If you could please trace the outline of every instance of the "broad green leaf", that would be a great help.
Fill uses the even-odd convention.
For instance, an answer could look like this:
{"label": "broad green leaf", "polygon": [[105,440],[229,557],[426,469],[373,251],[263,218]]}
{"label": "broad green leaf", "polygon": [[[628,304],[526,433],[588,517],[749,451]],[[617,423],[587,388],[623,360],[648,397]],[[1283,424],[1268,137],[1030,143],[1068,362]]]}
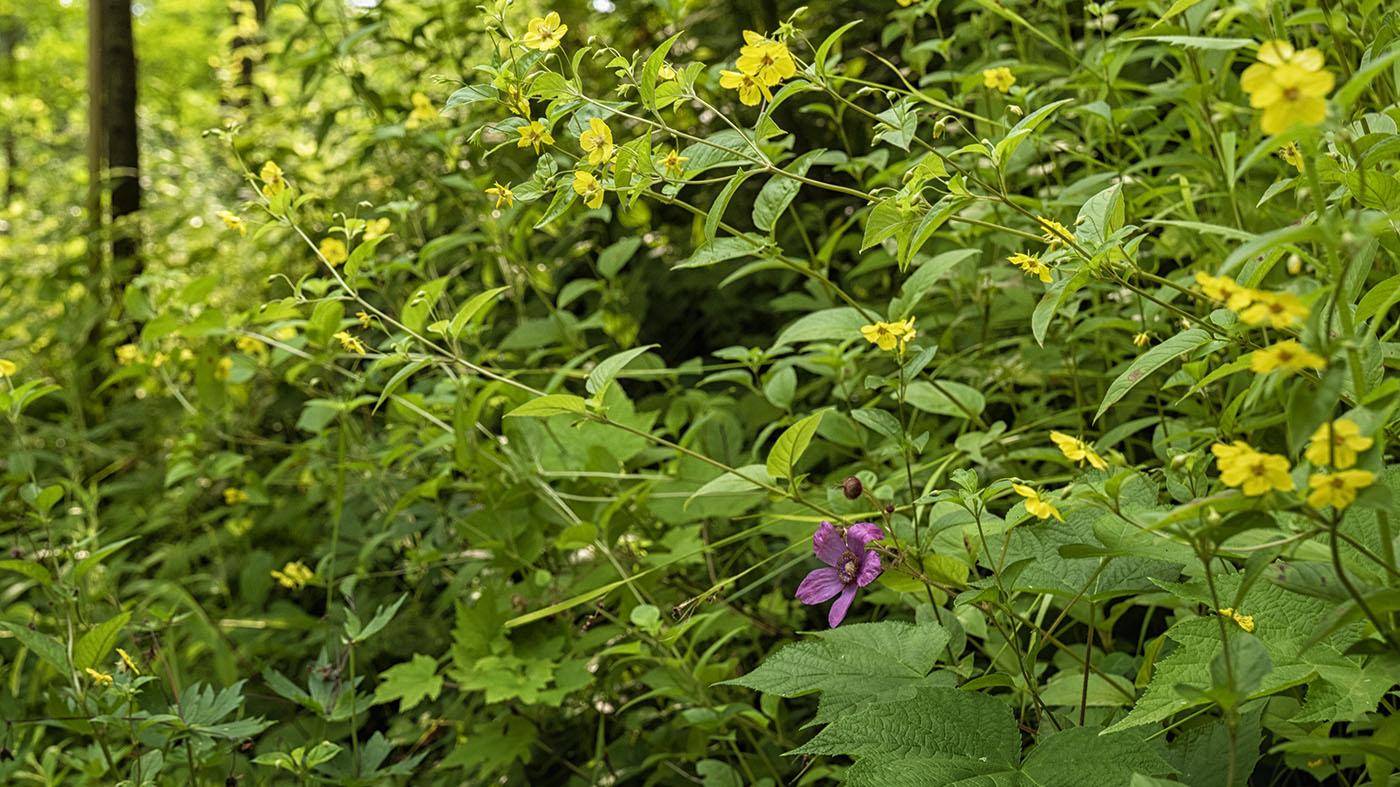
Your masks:
{"label": "broad green leaf", "polygon": [[850,307],[837,307],[808,314],[789,325],[779,335],[773,346],[818,341],[843,341],[863,338],[859,329],[872,322],[855,309]]}
{"label": "broad green leaf", "polygon": [[586,388],[590,394],[597,395],[607,387],[624,368],[638,357],[659,345],[651,344],[623,351],[607,358],[597,364],[590,373],[586,381]]}
{"label": "broad green leaf", "polygon": [[[773,175],[760,191],[755,200],[752,216],[755,225],[764,231],[772,232],[777,221],[800,190],[801,184],[798,180],[785,174],[778,173]],[[799,176],[804,176],[818,157],[824,153],[826,149],[815,149],[804,154],[783,168],[784,172]]]}
{"label": "broad green leaf", "polygon": [[73,650],[73,663],[76,670],[81,671],[87,668],[96,668],[112,651],[122,630],[130,620],[131,616],[130,612],[122,612],[87,631],[76,643]]}
{"label": "broad green leaf", "polygon": [[683,269],[705,267],[736,258],[759,255],[765,247],[763,241],[755,236],[746,234],[737,236],[709,239],[700,244],[689,258],[671,267],[675,269]]}
{"label": "broad green leaf", "polygon": [[794,479],[796,466],[812,440],[825,412],[820,411],[795,423],[780,435],[767,457],[766,468],[769,475],[774,478]]}
{"label": "broad green leaf", "polygon": [[68,658],[63,644],[52,637],[22,624],[5,621],[0,621],[0,627],[7,630],[25,647],[45,662],[52,666],[61,674],[65,674],[69,671]]}
{"label": "broad green leaf", "polygon": [[753,173],[752,171],[744,171],[730,178],[719,194],[712,203],[705,220],[703,227],[705,241],[714,240],[717,230],[723,219],[724,214],[734,194]]}
{"label": "broad green leaf", "polygon": [[424,699],[436,700],[443,686],[443,677],[437,673],[437,661],[431,657],[415,653],[410,660],[390,667],[380,675],[380,682],[375,691],[374,701],[376,705],[399,699],[399,712],[408,711]]}
{"label": "broad green leaf", "polygon": [[975,419],[985,408],[985,398],[981,392],[970,386],[953,381],[941,380],[935,382],[920,380],[910,384],[906,391],[906,400],[911,406],[928,413],[958,418]]}
{"label": "broad green leaf", "polygon": [[545,417],[570,413],[583,415],[587,413],[586,401],[582,397],[566,394],[552,394],[530,400],[506,413],[506,417]]}
{"label": "broad green leaf", "polygon": [[466,327],[482,319],[496,303],[499,295],[510,288],[504,286],[489,289],[472,296],[458,311],[451,320],[449,328],[449,334],[454,337],[460,337]]}
{"label": "broad green leaf", "polygon": [[1210,334],[1202,328],[1190,328],[1153,347],[1139,357],[1111,383],[1094,417],[1095,421],[1143,380],[1162,367],[1182,355],[1203,346],[1211,340]]}

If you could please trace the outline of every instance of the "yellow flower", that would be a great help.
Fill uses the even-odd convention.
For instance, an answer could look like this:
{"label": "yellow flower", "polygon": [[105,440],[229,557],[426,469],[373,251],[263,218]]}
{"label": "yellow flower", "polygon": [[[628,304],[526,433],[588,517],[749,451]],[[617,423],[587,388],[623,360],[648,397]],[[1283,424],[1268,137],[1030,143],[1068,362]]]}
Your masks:
{"label": "yellow flower", "polygon": [[1302,172],[1303,168],[1303,161],[1301,153],[1295,143],[1289,142],[1281,147],[1277,152],[1278,157],[1294,168],[1297,172]]}
{"label": "yellow flower", "polygon": [[724,88],[737,90],[741,101],[744,105],[753,106],[760,104],[763,100],[772,98],[766,86],[756,78],[744,73],[726,70],[721,72],[720,85]]}
{"label": "yellow flower", "polygon": [[271,570],[271,575],[283,588],[292,589],[299,589],[305,586],[315,575],[313,571],[299,561],[286,563],[281,570]]}
{"label": "yellow flower", "polygon": [[599,118],[589,118],[589,128],[582,133],[579,138],[580,146],[588,155],[589,164],[596,166],[611,160],[614,154],[613,136],[609,127]]}
{"label": "yellow flower", "polygon": [[235,341],[235,345],[238,350],[248,355],[262,355],[266,353],[266,346],[258,339],[252,336],[240,336]]}
{"label": "yellow flower", "polygon": [[1346,508],[1356,499],[1358,490],[1369,486],[1375,481],[1375,473],[1363,470],[1343,470],[1329,474],[1313,474],[1309,479],[1310,490],[1307,499],[1308,504],[1314,508],[1320,509],[1329,505],[1339,510]]}
{"label": "yellow flower", "polygon": [[1307,369],[1322,369],[1326,367],[1326,358],[1308,350],[1294,340],[1286,340],[1254,352],[1251,357],[1251,370],[1259,374],[1265,374],[1278,370],[1291,374]]}
{"label": "yellow flower", "polygon": [[292,326],[283,326],[272,333],[274,339],[285,342],[289,341],[297,337],[297,333],[296,328]]}
{"label": "yellow flower", "polygon": [[320,242],[319,249],[321,255],[331,267],[337,266],[348,260],[348,250],[344,241],[338,238],[326,237]]}
{"label": "yellow flower", "polygon": [[672,64],[668,61],[663,61],[657,72],[657,78],[662,81],[669,81],[675,79],[677,74]]}
{"label": "yellow flower", "polygon": [[912,5],[916,0],[896,0],[899,6],[904,7],[908,7]]}
{"label": "yellow flower", "polygon": [[1252,291],[1253,303],[1240,313],[1240,319],[1250,326],[1258,326],[1267,323],[1276,330],[1289,327],[1308,316],[1309,310],[1301,302],[1297,296],[1291,293],[1275,293]]}
{"label": "yellow flower", "polygon": [[509,207],[514,203],[514,195],[510,188],[504,185],[499,182],[495,182],[493,186],[485,190],[486,194],[496,198],[495,208],[498,210],[503,206]]}
{"label": "yellow flower", "polygon": [[1149,344],[1151,340],[1149,334],[1145,332],[1138,332],[1133,338],[1133,345],[1139,347],[1144,347]]}
{"label": "yellow flower", "polygon": [[1197,272],[1194,279],[1205,295],[1213,300],[1222,302],[1229,308],[1236,311],[1246,308],[1254,300],[1256,292],[1240,285],[1228,276],[1213,277],[1203,272]]}
{"label": "yellow flower", "polygon": [[358,338],[345,331],[341,331],[334,334],[333,338],[337,340],[345,350],[361,355],[366,354],[366,347]]}
{"label": "yellow flower", "polygon": [[1052,279],[1049,267],[1034,255],[1023,253],[1017,253],[1008,258],[1009,263],[1017,266],[1027,275],[1036,276],[1044,283],[1051,283]]}
{"label": "yellow flower", "polygon": [[1079,439],[1057,431],[1052,431],[1049,436],[1065,457],[1076,463],[1087,463],[1096,469],[1103,470],[1107,468],[1107,463],[1090,445]]}
{"label": "yellow flower", "polygon": [[899,339],[901,353],[917,336],[917,332],[914,326],[916,317],[912,316],[902,321],[893,325],[900,333]]}
{"label": "yellow flower", "polygon": [[683,174],[684,168],[684,163],[689,160],[689,157],[679,155],[679,151],[673,147],[658,163],[672,176],[679,177]]}
{"label": "yellow flower", "polygon": [[116,651],[125,667],[134,674],[139,675],[141,672],[133,658],[122,648],[116,648]]}
{"label": "yellow flower", "polygon": [[584,198],[584,204],[591,208],[599,208],[603,203],[605,191],[601,183],[590,173],[579,170],[575,170],[572,186],[575,193]]}
{"label": "yellow flower", "polygon": [[523,38],[523,43],[530,48],[543,51],[555,48],[559,46],[564,35],[568,31],[568,26],[561,23],[560,15],[556,12],[549,12],[546,16],[532,18],[527,24],[527,31]]}
{"label": "yellow flower", "polygon": [[240,488],[231,487],[224,490],[222,494],[224,500],[227,505],[234,505],[245,502],[249,500],[249,496],[245,491]]}
{"label": "yellow flower", "polygon": [[145,360],[144,354],[139,346],[129,343],[116,348],[115,353],[115,357],[119,364],[124,366],[142,362]]}
{"label": "yellow flower", "polygon": [[912,328],[912,319],[908,323],[901,321],[891,323],[879,322],[863,326],[860,333],[871,343],[876,345],[882,350],[889,351],[894,349],[903,342],[907,331]]}
{"label": "yellow flower", "polygon": [[1286,458],[1280,455],[1260,453],[1241,440],[1228,445],[1216,443],[1211,449],[1217,460],[1221,473],[1221,480],[1228,486],[1240,488],[1246,496],[1260,496],[1273,489],[1281,491],[1291,491],[1296,487],[1289,474],[1290,466]]}
{"label": "yellow flower", "polygon": [[1232,608],[1223,608],[1218,611],[1221,616],[1231,618],[1240,628],[1248,633],[1253,633],[1256,627],[1253,616],[1245,615],[1241,614]]}
{"label": "yellow flower", "polygon": [[1341,418],[1322,425],[1312,434],[1309,445],[1305,452],[1305,458],[1316,466],[1331,465],[1340,469],[1349,468],[1355,464],[1359,453],[1369,449],[1374,443],[1373,438],[1362,435],[1360,427],[1357,423],[1349,419]]}
{"label": "yellow flower", "polygon": [[372,318],[367,312],[362,310],[357,312],[355,316],[361,327],[365,327],[366,328],[370,326]]}
{"label": "yellow flower", "polygon": [[11,377],[17,372],[18,368],[16,363],[8,359],[0,358],[0,377]]}
{"label": "yellow flower", "polygon": [[985,87],[994,89],[1002,93],[1007,93],[1017,80],[1008,67],[996,67],[982,71],[983,83]]}
{"label": "yellow flower", "polygon": [[1038,491],[1029,486],[1020,484],[1013,484],[1013,491],[1025,498],[1025,508],[1027,512],[1042,520],[1052,517],[1059,521],[1063,522],[1064,520],[1061,514],[1055,506],[1041,497]]}
{"label": "yellow flower", "polygon": [[367,220],[364,229],[364,240],[372,240],[387,235],[391,225],[390,219],[385,217]]}
{"label": "yellow flower", "polygon": [[283,191],[286,185],[283,171],[274,161],[268,161],[261,168],[259,175],[264,184],[263,191],[268,196],[275,196]]}
{"label": "yellow flower", "polygon": [[413,108],[405,125],[409,129],[416,128],[422,124],[431,122],[439,116],[429,97],[420,92],[414,92],[411,97]]}
{"label": "yellow flower", "polygon": [[247,228],[246,224],[242,218],[231,212],[226,210],[222,210],[217,213],[218,217],[223,223],[227,229],[237,231],[242,236],[246,236],[247,232]]}
{"label": "yellow flower", "polygon": [[112,675],[98,671],[90,667],[84,669],[84,671],[94,684],[101,686],[111,686],[114,680]]}
{"label": "yellow flower", "polygon": [[232,370],[233,364],[233,359],[228,357],[223,357],[218,362],[215,368],[214,375],[214,379],[222,381],[228,379]]}
{"label": "yellow flower", "polygon": [[542,146],[553,144],[554,139],[548,130],[540,120],[532,120],[528,124],[517,127],[517,131],[521,138],[517,143],[517,148],[533,147],[535,153],[539,154]]}
{"label": "yellow flower", "polygon": [[1264,110],[1261,119],[1261,129],[1268,134],[1277,134],[1297,125],[1318,125],[1326,116],[1326,95],[1330,93],[1335,83],[1334,75],[1322,69],[1325,60],[1322,52],[1315,48],[1297,51],[1288,42],[1276,40],[1264,43],[1260,49],[1257,62],[1245,70],[1241,77],[1241,86],[1249,94],[1251,107]]}
{"label": "yellow flower", "polygon": [[1073,233],[1061,223],[1053,219],[1038,216],[1037,220],[1044,232],[1043,239],[1051,250],[1067,243],[1069,239],[1073,239]]}
{"label": "yellow flower", "polygon": [[796,71],[795,62],[785,44],[764,37],[753,31],[746,30],[742,33],[746,43],[741,49],[736,65],[742,74],[752,77],[764,86],[771,87],[795,75]]}

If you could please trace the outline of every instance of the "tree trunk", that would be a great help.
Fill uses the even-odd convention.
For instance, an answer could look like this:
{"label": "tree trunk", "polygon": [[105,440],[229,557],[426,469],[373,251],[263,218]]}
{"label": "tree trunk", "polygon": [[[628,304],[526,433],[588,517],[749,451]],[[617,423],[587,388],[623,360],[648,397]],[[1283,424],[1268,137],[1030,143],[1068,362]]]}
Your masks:
{"label": "tree trunk", "polygon": [[140,271],[138,254],[140,234],[136,215],[141,207],[141,195],[137,117],[137,69],[134,46],[130,0],[93,0],[105,6],[101,22],[104,28],[102,68],[106,84],[106,103],[105,110],[107,170],[111,185],[110,207],[113,231],[112,252],[115,268],[113,272],[122,284]]}
{"label": "tree trunk", "polygon": [[103,192],[105,169],[105,133],[104,110],[106,102],[102,52],[104,36],[104,6],[107,0],[89,0],[87,69],[88,87],[88,138],[87,142],[88,176],[86,207],[89,237],[89,272],[94,282],[102,280],[105,255]]}

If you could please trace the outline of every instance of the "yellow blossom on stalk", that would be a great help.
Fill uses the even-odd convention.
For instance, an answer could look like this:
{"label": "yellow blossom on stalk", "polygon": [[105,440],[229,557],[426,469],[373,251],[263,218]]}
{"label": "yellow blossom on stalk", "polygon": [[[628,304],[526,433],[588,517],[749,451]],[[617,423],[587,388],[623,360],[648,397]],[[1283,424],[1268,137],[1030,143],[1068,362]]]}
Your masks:
{"label": "yellow blossom on stalk", "polygon": [[496,201],[495,206],[497,210],[504,206],[508,207],[514,204],[514,195],[510,188],[498,182],[491,187],[484,190],[486,194],[494,197]]}
{"label": "yellow blossom on stalk", "polygon": [[529,48],[541,51],[549,50],[559,46],[564,35],[568,29],[568,25],[562,24],[559,14],[551,11],[543,17],[532,18],[527,24],[527,31],[523,38],[523,43]]}
{"label": "yellow blossom on stalk", "polygon": [[746,43],[741,49],[735,65],[741,73],[752,77],[765,86],[771,87],[795,75],[796,71],[795,61],[785,44],[766,38],[753,31],[747,30],[742,32]]}
{"label": "yellow blossom on stalk", "polygon": [[286,563],[281,570],[271,570],[271,575],[284,589],[299,589],[305,586],[315,575],[313,571],[299,561]]}
{"label": "yellow blossom on stalk", "polygon": [[0,377],[11,377],[17,372],[18,368],[16,363],[8,359],[0,358]]}
{"label": "yellow blossom on stalk", "polygon": [[1289,142],[1282,146],[1277,152],[1278,157],[1299,172],[1303,171],[1303,161],[1301,153],[1295,142]]}
{"label": "yellow blossom on stalk", "polygon": [[505,103],[511,111],[522,117],[528,118],[531,114],[530,110],[529,99],[518,84],[510,84],[506,89],[506,96]]}
{"label": "yellow blossom on stalk", "polygon": [[1043,499],[1038,491],[1030,486],[1019,484],[1013,484],[1013,490],[1024,498],[1026,511],[1041,520],[1047,519],[1052,517],[1061,522],[1064,522],[1063,516],[1053,504]]}
{"label": "yellow blossom on stalk", "polygon": [[677,74],[672,64],[668,61],[663,61],[657,72],[657,78],[663,82],[675,79]]}
{"label": "yellow blossom on stalk", "polygon": [[334,334],[333,338],[337,340],[346,351],[353,352],[360,355],[366,354],[366,347],[358,338],[345,331],[341,331]]}
{"label": "yellow blossom on stalk", "polygon": [[272,333],[274,339],[285,342],[292,340],[298,335],[295,326],[283,326]]}
{"label": "yellow blossom on stalk", "polygon": [[1053,219],[1037,216],[1037,220],[1043,231],[1043,240],[1052,250],[1067,243],[1069,239],[1073,238],[1073,233],[1061,223]]}
{"label": "yellow blossom on stalk", "polygon": [[914,326],[915,320],[915,316],[910,317],[901,322],[894,324],[900,332],[899,340],[901,353],[917,336],[917,332]]}
{"label": "yellow blossom on stalk", "polygon": [[90,667],[84,668],[85,673],[95,685],[104,686],[111,686],[113,683],[113,676],[107,673],[101,672]]}
{"label": "yellow blossom on stalk", "polygon": [[1085,441],[1057,431],[1051,431],[1050,436],[1051,440],[1060,450],[1064,456],[1074,462],[1082,464],[1086,462],[1095,469],[1102,470],[1107,468],[1107,462]]}
{"label": "yellow blossom on stalk", "polygon": [[1036,276],[1044,283],[1051,283],[1052,279],[1049,267],[1036,256],[1026,253],[1017,253],[1008,258],[1009,263],[1017,266],[1027,275]]}
{"label": "yellow blossom on stalk", "polygon": [[549,145],[554,143],[554,139],[545,125],[539,120],[532,120],[527,124],[519,126],[517,130],[521,138],[517,142],[517,148],[523,148],[532,147],[537,155],[539,154],[543,145]]}
{"label": "yellow blossom on stalk", "polygon": [[122,648],[115,648],[119,657],[128,670],[137,675],[142,673],[133,658]]}
{"label": "yellow blossom on stalk", "polygon": [[144,354],[139,346],[135,344],[128,343],[117,347],[115,351],[115,357],[119,364],[125,366],[144,361]]}
{"label": "yellow blossom on stalk", "polygon": [[1291,491],[1296,487],[1289,474],[1290,466],[1286,456],[1259,452],[1242,441],[1236,441],[1229,445],[1216,443],[1211,449],[1221,470],[1221,479],[1226,485],[1239,488],[1247,496],[1260,496],[1273,489],[1280,491]]}
{"label": "yellow blossom on stalk", "polygon": [[348,258],[348,249],[344,241],[338,238],[326,237],[320,242],[319,249],[321,255],[332,268],[345,262]]}
{"label": "yellow blossom on stalk", "polygon": [[390,219],[386,217],[367,220],[364,229],[364,240],[372,240],[387,235],[391,225]]}
{"label": "yellow blossom on stalk", "polygon": [[265,195],[271,197],[281,193],[285,188],[286,184],[283,171],[274,161],[268,161],[261,168],[259,176],[263,183],[263,191]]}
{"label": "yellow blossom on stalk", "polygon": [[1195,281],[1205,295],[1212,300],[1222,302],[1229,308],[1237,311],[1245,308],[1254,300],[1256,292],[1240,285],[1232,278],[1228,276],[1213,277],[1203,272],[1196,272]]}
{"label": "yellow blossom on stalk", "polygon": [[414,92],[411,97],[413,108],[405,124],[406,128],[413,129],[425,123],[431,122],[438,117],[438,113],[431,101],[426,95],[420,92]]}
{"label": "yellow blossom on stalk", "polygon": [[572,186],[575,193],[584,198],[584,204],[591,208],[600,208],[603,202],[605,191],[601,183],[591,173],[580,170],[575,170]]}
{"label": "yellow blossom on stalk", "polygon": [[1374,443],[1373,438],[1361,434],[1360,426],[1355,422],[1344,417],[1319,426],[1312,435],[1304,457],[1311,463],[1318,466],[1331,465],[1339,469],[1349,468],[1355,464],[1359,453],[1368,450]]}
{"label": "yellow blossom on stalk", "polygon": [[222,210],[217,213],[217,217],[221,220],[227,229],[237,231],[240,236],[246,236],[247,232],[247,226],[243,219],[235,214],[227,210]]}
{"label": "yellow blossom on stalk", "polygon": [[1249,94],[1251,108],[1262,109],[1261,128],[1266,134],[1277,134],[1297,125],[1317,125],[1326,118],[1326,96],[1335,85],[1335,75],[1323,69],[1324,55],[1318,48],[1296,51],[1288,41],[1272,40],[1261,45],[1256,63],[1247,68],[1241,76],[1241,87]]}
{"label": "yellow blossom on stalk", "polygon": [[908,325],[903,320],[891,323],[878,321],[872,324],[865,325],[861,329],[862,336],[868,341],[885,351],[893,350],[900,345],[907,331],[912,325],[912,319]]}
{"label": "yellow blossom on stalk", "polygon": [[588,120],[589,128],[581,133],[579,140],[581,148],[588,154],[588,160],[590,164],[596,166],[611,160],[614,154],[613,134],[604,121],[595,117]]}
{"label": "yellow blossom on stalk", "polygon": [[1231,619],[1243,630],[1248,633],[1253,633],[1256,627],[1253,616],[1241,614],[1233,608],[1223,608],[1218,611],[1220,615]]}
{"label": "yellow blossom on stalk", "polygon": [[1362,470],[1343,470],[1329,474],[1313,474],[1309,479],[1310,490],[1307,499],[1308,504],[1314,508],[1320,509],[1330,505],[1339,510],[1345,509],[1356,499],[1358,491],[1373,484],[1376,476],[1373,472]]}
{"label": "yellow blossom on stalk", "polygon": [[1255,326],[1267,324],[1276,329],[1287,328],[1306,318],[1309,312],[1297,296],[1291,293],[1275,293],[1252,291],[1252,304],[1240,312],[1240,319],[1248,325]]}
{"label": "yellow blossom on stalk", "polygon": [[233,364],[233,359],[228,357],[224,357],[219,359],[214,371],[214,379],[222,381],[228,379],[232,370]]}
{"label": "yellow blossom on stalk", "polygon": [[983,83],[985,87],[997,90],[1002,93],[1007,93],[1017,80],[1008,67],[996,67],[982,71]]}
{"label": "yellow blossom on stalk", "polygon": [[737,90],[742,104],[749,106],[756,106],[766,99],[771,99],[772,97],[766,86],[755,77],[741,72],[731,71],[722,71],[720,78],[720,84],[723,88]]}
{"label": "yellow blossom on stalk", "polygon": [[372,317],[365,311],[362,310],[357,312],[355,316],[361,327],[370,327]]}
{"label": "yellow blossom on stalk", "polygon": [[227,505],[234,505],[245,502],[249,500],[249,496],[242,488],[231,487],[224,490],[222,494],[224,500]]}
{"label": "yellow blossom on stalk", "polygon": [[1149,334],[1145,332],[1138,332],[1133,338],[1133,344],[1137,347],[1144,347],[1149,344],[1151,340]]}
{"label": "yellow blossom on stalk", "polygon": [[1252,353],[1251,360],[1251,370],[1259,374],[1265,374],[1278,370],[1291,374],[1307,369],[1319,370],[1326,367],[1326,358],[1308,350],[1294,340],[1285,340]]}
{"label": "yellow blossom on stalk", "polygon": [[683,174],[684,168],[684,163],[689,160],[689,157],[681,156],[676,148],[672,148],[658,163],[665,169],[668,174],[674,177],[679,177]]}

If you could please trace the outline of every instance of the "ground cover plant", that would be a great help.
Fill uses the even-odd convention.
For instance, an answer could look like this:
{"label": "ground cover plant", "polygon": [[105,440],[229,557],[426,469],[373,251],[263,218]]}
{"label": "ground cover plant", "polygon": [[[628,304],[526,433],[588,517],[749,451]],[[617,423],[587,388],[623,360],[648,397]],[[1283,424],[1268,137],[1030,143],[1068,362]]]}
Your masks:
{"label": "ground cover plant", "polygon": [[[4,182],[0,195],[0,395],[5,445],[0,464],[0,782],[17,784],[1104,785],[1391,785],[1400,766],[1400,564],[1396,559],[1400,418],[1400,9],[1378,0],[1043,2],[592,3],[106,0],[0,9]],[[140,162],[125,159],[127,110]]]}

